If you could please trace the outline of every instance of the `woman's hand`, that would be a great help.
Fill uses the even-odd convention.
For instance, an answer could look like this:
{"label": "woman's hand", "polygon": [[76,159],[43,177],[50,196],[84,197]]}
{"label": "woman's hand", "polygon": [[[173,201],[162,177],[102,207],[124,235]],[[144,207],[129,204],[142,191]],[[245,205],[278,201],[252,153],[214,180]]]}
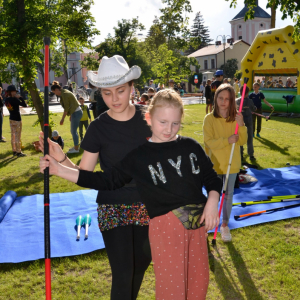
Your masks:
{"label": "woman's hand", "polygon": [[232,144],[237,142],[239,138],[239,135],[238,134],[234,135],[236,134],[233,135],[228,138],[229,145],[230,144]]}
{"label": "woman's hand", "polygon": [[49,167],[49,174],[52,175],[57,175],[58,173],[58,169],[60,165],[54,158],[48,155],[43,156],[45,157],[40,157],[40,172],[43,173],[46,168]]}
{"label": "woman's hand", "polygon": [[64,119],[61,119],[60,124],[61,125],[63,125],[64,121]]}
{"label": "woman's hand", "polygon": [[219,196],[221,195],[215,191],[211,191],[207,200],[202,216],[200,220],[200,225],[205,219],[205,227],[206,231],[212,230],[213,229],[217,226],[219,225],[218,206]]}
{"label": "woman's hand", "polygon": [[235,119],[236,121],[240,127],[243,126],[244,126],[244,122],[242,113],[241,112],[237,112]]}
{"label": "woman's hand", "polygon": [[[49,152],[50,155],[57,161],[61,161],[64,159],[65,155],[59,144],[52,141],[48,138]],[[44,154],[44,133],[42,132],[40,132],[39,141],[39,148]]]}

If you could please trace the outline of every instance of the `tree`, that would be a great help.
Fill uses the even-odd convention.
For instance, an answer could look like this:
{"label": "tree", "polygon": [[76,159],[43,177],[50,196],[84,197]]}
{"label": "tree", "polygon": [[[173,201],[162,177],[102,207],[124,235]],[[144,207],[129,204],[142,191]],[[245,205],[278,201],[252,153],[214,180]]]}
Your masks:
{"label": "tree", "polygon": [[114,36],[109,34],[105,40],[97,48],[96,46],[96,51],[99,55],[99,57],[107,56],[120,55],[124,57],[127,62],[129,66],[137,65],[141,67],[142,71],[141,77],[137,80],[137,84],[141,84],[146,81],[151,77],[151,69],[149,65],[149,61],[147,58],[147,53],[144,52],[145,48],[142,42],[139,42],[137,38],[137,32],[145,29],[144,25],[139,22],[138,18],[134,18],[131,20],[127,20],[123,19],[119,21],[117,27],[114,27]]}
{"label": "tree", "polygon": [[[271,18],[271,28],[275,27],[275,23],[276,11],[279,7],[282,14],[282,20],[286,19],[289,16],[293,20],[294,24],[294,28],[293,37],[296,42],[300,39],[300,0],[268,0],[266,8],[271,8],[272,15]],[[256,0],[244,0],[245,4],[249,9],[245,15],[245,21],[249,19],[254,19],[254,9],[256,6]],[[230,3],[230,8],[233,7],[235,8],[237,4],[237,0],[224,0]]]}
{"label": "tree", "polygon": [[194,21],[193,19],[193,24],[190,31],[190,42],[189,40],[190,45],[189,49],[186,54],[189,54],[196,51],[197,50],[207,46],[212,40],[209,35],[209,30],[207,26],[204,26],[204,21],[203,17],[200,12],[197,12]]}
{"label": "tree", "polygon": [[162,14],[159,18],[163,33],[166,37],[169,50],[170,49],[184,50],[187,48],[188,44],[189,31],[187,27],[188,22],[189,18],[185,15],[192,12],[192,8],[189,0],[162,0],[162,3],[166,4],[165,8],[159,9]]}
{"label": "tree", "polygon": [[223,70],[225,75],[229,78],[233,78],[234,77],[236,72],[238,69],[238,63],[237,59],[233,58],[235,59],[230,59],[225,63],[225,67],[224,69],[224,65],[220,65],[222,66],[219,68]]}
{"label": "tree", "polygon": [[190,68],[191,65],[199,66],[195,58],[189,58],[185,56],[179,55],[175,52],[169,49],[167,44],[163,44],[159,46],[157,51],[152,52],[151,70],[152,70],[156,78],[155,82],[159,82],[168,85],[169,79],[174,79],[172,80],[179,81],[186,80],[185,78],[191,73]]}
{"label": "tree", "polygon": [[70,48],[75,48],[79,49],[84,46],[89,46],[94,35],[99,34],[98,30],[94,28],[94,20],[91,14],[90,10],[93,0],[41,0],[37,1],[25,0],[0,0],[0,18],[1,22],[0,31],[0,47],[1,55],[6,61],[13,62],[20,67],[19,75],[23,83],[23,87],[29,91],[42,128],[43,112],[43,104],[36,85],[35,80],[37,73],[37,63],[43,64],[43,37],[48,35],[51,39],[51,49],[53,52],[59,40],[67,40],[66,45]]}

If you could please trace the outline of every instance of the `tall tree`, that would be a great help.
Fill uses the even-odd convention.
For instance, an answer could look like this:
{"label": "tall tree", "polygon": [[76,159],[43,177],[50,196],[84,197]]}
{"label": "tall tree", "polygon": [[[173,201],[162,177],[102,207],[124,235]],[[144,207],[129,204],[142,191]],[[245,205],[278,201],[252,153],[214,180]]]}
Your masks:
{"label": "tall tree", "polygon": [[0,17],[1,21],[0,32],[0,49],[1,55],[7,61],[14,62],[20,66],[20,76],[23,82],[23,87],[29,91],[35,108],[42,126],[43,112],[43,104],[36,85],[35,80],[37,73],[37,63],[43,63],[43,37],[48,35],[51,39],[51,46],[52,50],[58,39],[65,39],[70,48],[75,47],[80,48],[84,46],[89,46],[94,35],[99,34],[98,30],[94,28],[94,19],[91,14],[90,10],[93,0],[41,0],[37,1],[27,0],[0,0]]}
{"label": "tall tree", "polygon": [[169,49],[177,49],[184,50],[187,48],[188,44],[189,30],[187,26],[189,18],[185,15],[192,12],[192,8],[189,0],[162,0],[162,3],[167,5],[159,11],[163,14],[159,18],[162,27],[162,31],[167,38],[167,42]]}
{"label": "tall tree", "polygon": [[197,12],[194,21],[193,19],[193,24],[190,30],[190,45],[189,49],[186,54],[189,54],[197,50],[207,46],[212,40],[209,35],[209,31],[208,27],[204,25],[204,19],[200,12]]}
{"label": "tall tree", "polygon": [[143,43],[137,39],[137,35],[138,31],[145,29],[144,25],[139,22],[138,18],[134,18],[131,20],[127,20],[123,19],[119,21],[117,27],[114,27],[114,37],[110,33],[107,37],[97,48],[96,46],[96,51],[99,55],[99,57],[107,56],[120,55],[124,57],[127,62],[129,66],[137,65],[141,67],[142,71],[142,75],[137,81],[138,84],[141,84],[146,81],[151,77],[151,72],[150,67],[147,62],[147,54],[145,53]]}
{"label": "tall tree", "polygon": [[[282,20],[286,19],[289,16],[293,20],[294,24],[294,28],[293,37],[295,41],[300,40],[300,0],[268,0],[266,8],[271,8],[271,12],[273,12],[271,19],[273,20],[271,26],[275,28],[276,10],[279,8],[282,13]],[[245,15],[245,21],[249,19],[254,19],[254,9],[257,5],[257,0],[244,0],[245,4],[249,7],[249,11]],[[235,8],[237,4],[237,0],[224,0],[230,3],[230,8],[233,7]]]}
{"label": "tall tree", "polygon": [[224,68],[224,65],[221,65],[220,69],[222,69],[226,75],[227,78],[234,78],[236,71],[237,73],[238,67],[238,63],[237,59],[233,58],[226,61],[225,66]]}

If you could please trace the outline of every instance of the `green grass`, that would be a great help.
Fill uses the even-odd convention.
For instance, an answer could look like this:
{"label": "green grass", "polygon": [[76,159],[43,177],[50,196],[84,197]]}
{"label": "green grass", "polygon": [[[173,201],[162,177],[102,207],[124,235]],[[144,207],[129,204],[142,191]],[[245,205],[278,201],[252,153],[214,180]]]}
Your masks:
{"label": "green grass", "polygon": [[[299,283],[300,277],[300,247],[299,243],[300,227],[300,218],[286,220],[233,230],[233,243],[224,244],[218,237],[216,249],[210,246],[209,256],[210,270],[210,282],[207,299],[228,299],[232,300],[247,299],[259,300],[264,299],[278,299],[282,300],[299,299],[300,291]],[[52,259],[52,299],[109,299],[111,276],[108,260],[105,250],[101,250],[88,254],[74,257],[58,258]],[[23,116],[23,123],[22,140],[27,157],[21,158],[13,158],[10,143],[0,144],[0,197],[8,190],[15,190],[19,196],[43,193],[43,175],[39,173],[38,160],[42,153],[35,152],[32,142],[38,139],[39,129],[31,127],[37,116]],[[262,127],[261,138],[254,138],[254,145],[256,164],[261,168],[276,168],[285,167],[287,162],[293,165],[300,165],[299,129],[300,119],[295,119],[274,117],[269,121],[262,120]],[[0,264],[0,299],[44,299],[44,263],[42,259],[37,261],[14,264]],[[180,134],[195,138],[203,145],[202,125],[205,112],[205,105],[185,106],[185,120]],[[154,292],[154,274],[152,264],[148,269],[140,292],[139,299],[155,299]],[[76,185],[55,177],[50,177],[50,193],[68,192],[80,189]],[[68,122],[64,125],[56,128],[65,140],[66,149],[73,146]],[[10,141],[9,119],[4,117],[3,135]],[[72,162],[79,163],[82,152],[71,155]],[[58,125],[61,116],[53,117]],[[210,243],[213,235],[209,235]]]}

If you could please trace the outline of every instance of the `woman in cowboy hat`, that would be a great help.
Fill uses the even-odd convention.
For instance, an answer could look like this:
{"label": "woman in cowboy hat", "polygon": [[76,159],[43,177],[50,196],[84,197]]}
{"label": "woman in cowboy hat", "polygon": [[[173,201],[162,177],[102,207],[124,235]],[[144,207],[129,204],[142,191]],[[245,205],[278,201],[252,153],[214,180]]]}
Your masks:
{"label": "woman in cowboy hat", "polygon": [[23,107],[27,107],[27,105],[22,97],[21,97],[17,93],[17,91],[14,85],[9,85],[6,92],[5,104],[9,112],[10,116],[11,138],[11,142],[13,153],[13,155],[19,157],[23,157],[27,155],[21,152],[21,139],[22,123],[20,111],[19,107],[21,106]]}
{"label": "woman in cowboy hat", "polygon": [[[105,171],[126,156],[129,152],[145,142],[151,136],[151,132],[142,114],[142,106],[130,104],[130,95],[132,90],[133,80],[139,78],[142,70],[137,66],[129,67],[123,57],[116,55],[110,58],[103,57],[97,72],[89,72],[88,77],[91,84],[100,88],[104,100],[109,109],[91,123],[81,144],[84,151],[80,164],[77,166],[67,158],[58,145],[48,140],[50,153],[57,161],[68,167],[93,171],[99,158],[101,169]],[[112,271],[112,277],[111,300],[129,300],[136,299],[144,274],[151,261],[150,247],[148,237],[148,231],[149,217],[144,205],[141,201],[134,181],[120,189],[112,191],[99,191],[97,196],[98,210],[98,221],[105,245]],[[40,147],[43,151],[43,134],[40,138]]]}

